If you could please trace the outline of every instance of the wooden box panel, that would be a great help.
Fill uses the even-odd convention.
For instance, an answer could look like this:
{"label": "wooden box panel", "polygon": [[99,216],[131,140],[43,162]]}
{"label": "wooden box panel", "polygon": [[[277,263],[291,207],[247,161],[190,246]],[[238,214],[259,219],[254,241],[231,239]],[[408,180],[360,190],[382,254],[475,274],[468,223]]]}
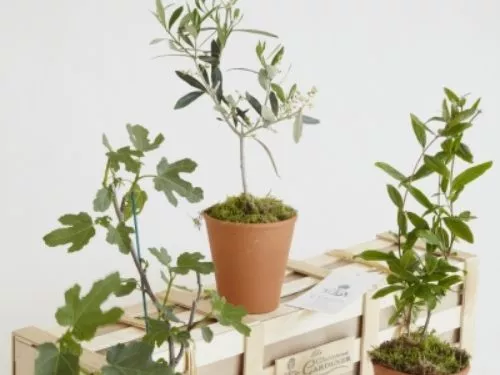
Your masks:
{"label": "wooden box panel", "polygon": [[[393,297],[389,296],[378,300],[372,300],[373,290],[333,315],[318,313],[296,308],[283,304],[313,286],[335,269],[354,263],[366,272],[384,272],[383,263],[353,260],[352,255],[367,249],[389,251],[394,248],[395,240],[392,235],[385,233],[377,236],[375,240],[367,242],[342,250],[334,250],[304,261],[289,260],[287,273],[282,292],[282,303],[276,311],[267,314],[246,316],[245,321],[252,327],[252,335],[246,339],[230,328],[222,326],[215,322],[210,325],[214,333],[214,340],[209,344],[203,342],[200,329],[192,332],[194,341],[194,356],[198,375],[275,375],[275,364],[277,360],[330,343],[351,338],[352,342],[351,360],[355,364],[354,370],[344,372],[340,369],[332,374],[345,375],[371,375],[373,371],[367,352],[374,346],[393,337],[397,327],[388,327],[387,320],[392,310]],[[473,353],[474,323],[474,298],[476,293],[477,271],[477,258],[470,254],[459,252],[452,259],[453,264],[467,271],[465,282],[456,292],[452,292],[441,302],[431,320],[430,327],[445,339]],[[141,304],[126,307],[121,323],[100,329],[93,340],[84,344],[82,367],[94,374],[105,362],[105,351],[118,343],[125,343],[140,339],[144,334],[144,324],[140,317],[142,309]],[[37,345],[49,341],[55,341],[62,331],[58,328],[45,331],[34,327],[27,327],[13,333],[13,375],[33,375]],[[174,289],[169,300],[177,305],[176,313],[186,321],[195,291]],[[210,312],[210,303],[205,299],[198,304],[199,313]],[[155,359],[167,356],[167,347],[163,346],[154,350]],[[423,254],[424,243],[418,242],[414,249]],[[423,324],[425,317],[421,316],[416,323]]]}

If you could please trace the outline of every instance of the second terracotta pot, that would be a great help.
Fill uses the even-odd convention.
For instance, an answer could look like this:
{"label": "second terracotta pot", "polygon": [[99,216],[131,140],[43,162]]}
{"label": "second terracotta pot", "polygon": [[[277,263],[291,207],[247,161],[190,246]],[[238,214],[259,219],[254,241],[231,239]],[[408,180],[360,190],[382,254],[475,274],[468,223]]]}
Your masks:
{"label": "second terracotta pot", "polygon": [[215,274],[218,293],[234,305],[242,305],[249,314],[259,314],[273,311],[279,306],[281,289],[283,283],[296,220],[297,216],[280,222],[265,224],[254,224],[236,223],[218,220],[204,213],[204,219],[207,227],[210,246],[215,269]]}
{"label": "second terracotta pot", "polygon": [[[409,375],[406,373],[401,372],[379,365],[374,365],[374,375]],[[466,375],[470,372],[470,367],[468,367],[454,375]]]}

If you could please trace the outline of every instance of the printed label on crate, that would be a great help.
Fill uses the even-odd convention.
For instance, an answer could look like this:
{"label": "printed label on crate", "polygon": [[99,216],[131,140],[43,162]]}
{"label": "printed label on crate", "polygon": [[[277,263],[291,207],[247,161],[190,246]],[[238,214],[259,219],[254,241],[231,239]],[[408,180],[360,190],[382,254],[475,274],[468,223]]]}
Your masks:
{"label": "printed label on crate", "polygon": [[286,302],[287,305],[313,311],[332,314],[336,314],[349,304],[362,297],[364,293],[376,287],[386,276],[378,272],[374,272],[363,266],[353,264],[337,269],[335,269],[325,278],[308,291],[293,300]]}
{"label": "printed label on crate", "polygon": [[354,344],[354,338],[348,338],[337,341],[300,353],[277,360],[275,364],[275,375],[330,375],[343,374],[353,369],[352,355]]}

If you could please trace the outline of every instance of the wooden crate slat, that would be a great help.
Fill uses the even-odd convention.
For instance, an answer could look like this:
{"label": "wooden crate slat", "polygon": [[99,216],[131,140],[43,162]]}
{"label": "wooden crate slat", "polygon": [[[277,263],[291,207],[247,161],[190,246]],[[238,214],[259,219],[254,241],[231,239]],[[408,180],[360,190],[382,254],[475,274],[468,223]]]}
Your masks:
{"label": "wooden crate slat", "polygon": [[325,278],[330,272],[330,270],[312,265],[304,261],[288,260],[287,265],[288,269],[303,275],[314,277],[320,279]]}
{"label": "wooden crate slat", "polygon": [[351,262],[359,264],[374,269],[383,273],[389,274],[390,270],[384,264],[386,263],[379,261],[368,261],[358,258],[354,259],[354,254],[348,251],[342,250],[333,250],[328,252],[329,255],[338,258],[342,260]]}
{"label": "wooden crate slat", "polygon": [[[30,347],[35,347],[43,343],[49,342],[54,343],[58,340],[58,337],[52,335],[47,332],[36,327],[26,327],[13,333],[15,340],[18,340]],[[83,349],[81,357],[81,367],[92,373],[97,371],[106,364],[106,360],[103,355],[84,349]]]}
{"label": "wooden crate slat", "polygon": [[[353,354],[353,362],[360,362],[361,375],[370,375],[370,362],[367,358],[366,350],[386,339],[391,339],[395,332],[395,327],[381,328],[381,314],[388,314],[387,308],[393,305],[393,296],[387,296],[378,300],[366,299],[375,291],[370,292],[347,306],[341,311],[334,315],[312,312],[286,305],[286,301],[296,294],[304,292],[336,269],[348,266],[358,268],[364,272],[388,272],[383,263],[353,260],[352,256],[364,250],[373,249],[384,251],[394,250],[395,237],[387,233],[382,233],[374,240],[339,250],[332,250],[309,259],[298,261],[290,261],[286,279],[281,291],[282,303],[278,309],[270,313],[245,317],[243,321],[254,329],[252,336],[246,339],[233,329],[214,322],[209,325],[215,335],[212,343],[205,343],[200,329],[192,330],[192,337],[195,343],[195,361],[199,368],[226,360],[230,363],[236,363],[234,357],[244,358],[245,374],[257,374],[274,375],[274,366],[264,367],[264,352],[263,347],[273,347],[287,340],[297,340],[313,331],[327,331],[332,325],[362,317],[364,321],[361,337],[355,337],[355,346]],[[453,260],[452,264],[468,270],[464,289],[463,306],[449,306],[454,303],[459,299],[450,298],[432,317],[430,327],[440,333],[446,333],[461,328],[461,346],[472,352],[472,346],[474,326],[474,298],[476,293],[477,273],[477,258],[469,254],[461,252]],[[91,372],[103,366],[95,361],[105,361],[104,356],[96,352],[101,352],[116,344],[130,342],[141,338],[145,334],[142,307],[140,303],[126,308],[122,321],[123,325],[112,326],[103,330],[92,340],[84,344],[84,359]],[[174,287],[169,303],[175,305],[176,314],[182,321],[187,321],[190,314],[189,309],[195,296],[195,289],[187,290]],[[196,321],[211,311],[210,302],[205,299],[199,302],[195,317]],[[166,358],[168,351],[167,344],[155,350],[153,359]],[[269,349],[265,357],[267,362],[274,355],[275,349]],[[417,253],[422,254],[426,248],[419,242],[416,247]],[[65,330],[57,329],[50,337],[54,340]],[[147,310],[152,315],[155,311],[154,306],[150,303]],[[425,318],[420,317],[416,324],[422,325]],[[15,333],[15,339],[20,341],[22,336]],[[164,292],[156,294],[162,300]],[[183,369],[184,357],[179,367]],[[31,348],[37,346],[31,342]],[[376,303],[378,308],[373,310]]]}
{"label": "wooden crate slat", "polygon": [[464,284],[462,304],[460,341],[461,347],[471,353],[473,352],[474,348],[475,324],[475,306],[477,290],[479,261],[478,258],[468,258],[465,262],[465,268],[466,272]]}
{"label": "wooden crate slat", "polygon": [[243,375],[260,375],[260,374],[264,368],[264,337],[265,333],[263,325],[260,323],[251,326],[252,331],[250,336],[245,338],[244,362]]}
{"label": "wooden crate slat", "polygon": [[373,346],[377,345],[379,341],[380,319],[380,301],[373,298],[373,292],[364,294],[363,303],[363,318],[361,346],[360,370],[362,375],[373,374],[373,365],[367,351],[371,350]]}

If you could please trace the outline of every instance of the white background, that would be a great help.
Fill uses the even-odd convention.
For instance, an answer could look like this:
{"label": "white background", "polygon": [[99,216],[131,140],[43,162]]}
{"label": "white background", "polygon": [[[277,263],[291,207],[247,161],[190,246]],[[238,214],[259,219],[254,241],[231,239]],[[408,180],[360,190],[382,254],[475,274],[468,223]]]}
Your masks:
{"label": "white background", "polygon": [[[132,261],[108,245],[100,235],[85,251],[68,256],[62,248],[45,248],[41,236],[57,226],[57,218],[64,213],[91,209],[91,202],[102,178],[104,154],[100,135],[105,132],[116,147],[127,141],[125,123],[142,123],[155,133],[161,131],[167,137],[163,148],[150,157],[148,167],[152,171],[162,154],[173,160],[188,156],[200,163],[192,180],[204,188],[206,200],[197,206],[183,204],[174,210],[161,195],[155,196],[140,221],[143,247],[163,245],[173,252],[196,249],[208,254],[205,231],[194,230],[190,217],[206,206],[240,190],[236,139],[221,123],[215,122],[211,104],[204,98],[185,110],[173,111],[173,104],[189,89],[173,73],[174,68],[188,68],[182,61],[151,58],[166,51],[165,47],[148,45],[150,40],[163,34],[148,10],[153,9],[153,1],[125,0],[70,0],[20,1],[0,0],[0,125],[2,132],[0,201],[1,262],[0,271],[0,369],[7,374],[10,360],[10,331],[28,325],[52,325],[55,309],[63,302],[63,292],[76,281],[87,287],[91,281],[117,269],[132,276]],[[425,119],[439,112],[443,85],[482,99],[483,114],[467,137],[477,161],[500,160],[500,72],[500,3],[494,0],[398,1],[285,1],[241,0],[247,26],[278,32],[287,48],[285,62],[294,62],[289,82],[297,81],[306,89],[315,84],[320,92],[313,115],[322,119],[322,125],[306,129],[301,144],[293,144],[291,124],[282,124],[279,135],[265,134],[281,169],[282,180],[276,179],[262,150],[253,145],[248,151],[251,192],[262,195],[271,190],[301,211],[291,256],[300,258],[372,239],[376,233],[394,228],[394,212],[384,189],[389,179],[372,165],[379,160],[388,161],[408,173],[419,151],[408,120],[410,111]],[[500,334],[496,307],[499,252],[497,237],[500,171],[498,165],[463,195],[462,204],[480,217],[473,225],[477,240],[473,247],[464,247],[482,257],[477,308],[477,348],[473,374],[499,374],[497,339]],[[230,45],[224,67],[256,67],[254,36],[239,35]],[[256,90],[251,74],[227,73],[228,86]]]}

